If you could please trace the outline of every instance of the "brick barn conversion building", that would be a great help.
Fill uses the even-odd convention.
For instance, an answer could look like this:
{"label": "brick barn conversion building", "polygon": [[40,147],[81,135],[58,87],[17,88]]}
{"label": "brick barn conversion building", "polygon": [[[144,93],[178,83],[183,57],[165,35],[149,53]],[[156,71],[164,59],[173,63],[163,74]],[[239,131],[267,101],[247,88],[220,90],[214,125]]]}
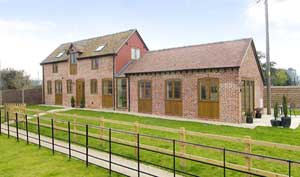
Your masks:
{"label": "brick barn conversion building", "polygon": [[245,112],[253,112],[255,108],[263,108],[263,76],[252,38],[165,49],[150,52],[137,30],[129,30],[127,31],[79,41],[62,44],[49,55],[41,64],[43,68],[43,96],[45,104],[70,106],[72,95],[75,99],[77,107],[82,103],[89,108],[118,110],[159,115],[165,115],[196,119],[213,120],[226,122],[241,123],[245,122]]}

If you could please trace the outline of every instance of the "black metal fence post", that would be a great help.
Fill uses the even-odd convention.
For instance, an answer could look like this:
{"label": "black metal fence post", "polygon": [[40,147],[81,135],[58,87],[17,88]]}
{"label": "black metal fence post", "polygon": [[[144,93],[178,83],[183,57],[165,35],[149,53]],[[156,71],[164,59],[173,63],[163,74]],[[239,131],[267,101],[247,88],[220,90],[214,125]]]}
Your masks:
{"label": "black metal fence post", "polygon": [[291,160],[288,161],[289,171],[289,177],[293,176],[291,174]]}
{"label": "black metal fence post", "polygon": [[68,141],[69,147],[68,145],[69,153],[69,159],[71,159],[71,140],[70,127],[70,121],[68,121]]}
{"label": "black metal fence post", "polygon": [[224,177],[226,177],[226,150],[224,147],[223,152],[223,167],[224,173]]}
{"label": "black metal fence post", "polygon": [[140,177],[140,137],[138,132],[137,137],[137,154],[138,168],[138,177]]}
{"label": "black metal fence post", "polygon": [[41,144],[40,135],[40,119],[38,115],[37,117],[38,131],[38,142],[39,148],[41,148]]}
{"label": "black metal fence post", "polygon": [[52,143],[52,152],[54,156],[54,132],[53,119],[51,119],[51,129]]}
{"label": "black metal fence post", "polygon": [[111,156],[112,152],[111,143],[111,128],[109,128],[109,172],[110,176],[112,172],[111,163]]}
{"label": "black metal fence post", "polygon": [[8,111],[6,115],[8,116],[6,116],[7,120],[7,128],[8,134],[7,134],[9,139],[10,135],[9,124],[9,113]]}
{"label": "black metal fence post", "polygon": [[88,159],[88,155],[89,157],[88,152],[88,124],[86,124],[86,165],[88,168],[88,162],[89,164]]}
{"label": "black metal fence post", "polygon": [[27,113],[25,116],[25,120],[26,134],[26,140],[27,144],[29,144],[28,131],[28,122]]}
{"label": "black metal fence post", "polygon": [[16,111],[15,115],[16,129],[17,142],[18,140],[19,142],[19,135],[18,128],[19,130],[18,125],[18,114]]}
{"label": "black metal fence post", "polygon": [[174,177],[176,176],[176,142],[174,138],[173,140],[173,169]]}

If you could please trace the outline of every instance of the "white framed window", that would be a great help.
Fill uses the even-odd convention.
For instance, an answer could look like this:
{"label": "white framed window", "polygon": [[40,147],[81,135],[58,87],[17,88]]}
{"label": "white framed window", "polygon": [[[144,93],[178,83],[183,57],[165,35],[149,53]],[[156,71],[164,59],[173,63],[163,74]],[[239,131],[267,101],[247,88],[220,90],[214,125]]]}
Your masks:
{"label": "white framed window", "polygon": [[136,60],[140,59],[140,49],[138,48],[132,48],[131,51],[131,59],[135,59]]}

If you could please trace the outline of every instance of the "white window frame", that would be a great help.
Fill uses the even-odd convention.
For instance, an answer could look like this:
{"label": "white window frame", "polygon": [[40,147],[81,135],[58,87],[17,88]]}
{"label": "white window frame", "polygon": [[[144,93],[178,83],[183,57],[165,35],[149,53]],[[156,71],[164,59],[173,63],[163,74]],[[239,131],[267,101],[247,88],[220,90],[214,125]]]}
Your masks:
{"label": "white window frame", "polygon": [[140,49],[138,48],[131,48],[131,59],[136,60],[140,59]]}

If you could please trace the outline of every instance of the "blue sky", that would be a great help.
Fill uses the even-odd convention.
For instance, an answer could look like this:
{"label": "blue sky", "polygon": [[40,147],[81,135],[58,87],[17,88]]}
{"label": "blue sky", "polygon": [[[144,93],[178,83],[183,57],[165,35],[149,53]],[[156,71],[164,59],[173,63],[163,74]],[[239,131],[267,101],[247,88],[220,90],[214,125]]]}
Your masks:
{"label": "blue sky", "polygon": [[[255,4],[256,0],[163,0],[116,0],[106,1],[102,0],[70,1],[55,0],[47,1],[29,0],[25,1],[7,0],[0,0],[0,47],[4,54],[0,58],[2,67],[14,67],[18,69],[23,69],[34,77],[41,77],[41,71],[40,62],[61,43],[122,31],[134,28],[138,29],[144,40],[150,49],[156,49],[203,43],[249,37],[253,37],[258,50],[264,50],[264,24],[263,3]],[[297,0],[270,0],[271,36],[271,59],[277,62],[279,67],[296,67],[300,73],[299,60],[300,55],[296,53],[296,43],[300,38],[300,17],[295,6],[300,4]]]}

